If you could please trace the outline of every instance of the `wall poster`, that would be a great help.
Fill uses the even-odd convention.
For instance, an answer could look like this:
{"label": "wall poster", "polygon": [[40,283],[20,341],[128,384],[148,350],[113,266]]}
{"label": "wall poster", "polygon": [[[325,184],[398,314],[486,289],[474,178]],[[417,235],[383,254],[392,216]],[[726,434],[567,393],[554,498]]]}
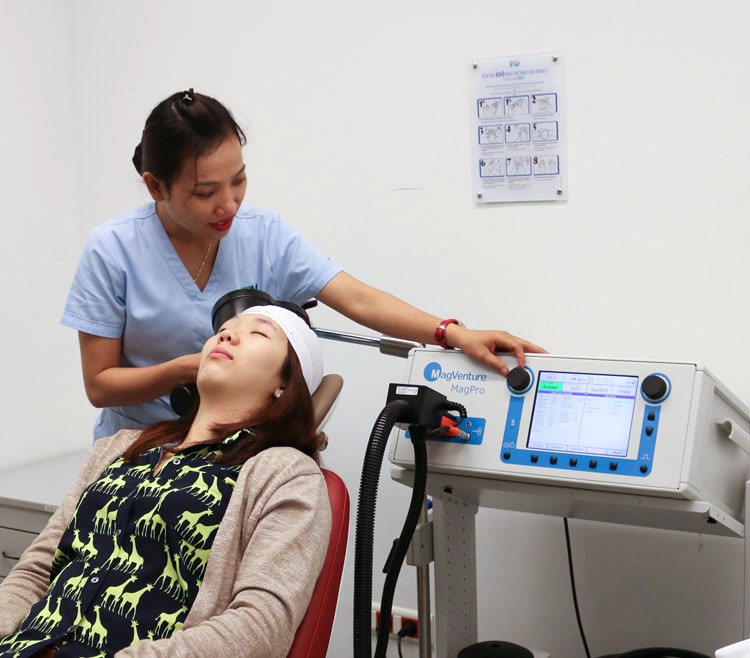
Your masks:
{"label": "wall poster", "polygon": [[476,60],[471,63],[471,85],[472,139],[475,195],[478,203],[563,200],[567,198],[563,179],[566,163],[564,157],[565,128],[562,107],[562,52],[508,56]]}

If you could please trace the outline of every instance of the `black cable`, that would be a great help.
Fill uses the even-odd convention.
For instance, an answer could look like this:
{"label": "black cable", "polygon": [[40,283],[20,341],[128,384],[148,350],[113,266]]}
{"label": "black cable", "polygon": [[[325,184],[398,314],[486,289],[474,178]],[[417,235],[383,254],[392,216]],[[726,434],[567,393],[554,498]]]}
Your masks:
{"label": "black cable", "polygon": [[411,620],[407,620],[403,622],[401,629],[397,632],[397,646],[398,650],[399,658],[403,658],[401,643],[403,637],[413,637],[418,633],[418,628],[416,624]]}
{"label": "black cable", "polygon": [[[409,409],[408,403],[402,400],[394,400],[384,407],[373,426],[363,465],[358,504],[356,524],[353,617],[354,658],[370,658],[372,654],[371,625],[372,575],[374,526],[376,500],[382,461],[390,432],[395,424]],[[381,615],[381,621],[385,618]]]}
{"label": "black cable", "polygon": [[465,407],[461,404],[457,402],[449,401],[444,402],[444,410],[449,411],[453,410],[459,412],[459,415],[462,420],[467,417],[467,412]]}
{"label": "black cable", "polygon": [[[704,654],[682,649],[657,647],[655,648],[646,648],[633,650],[618,654],[610,654],[599,658],[710,658]],[[576,617],[581,638],[587,658],[591,658],[591,656],[582,624],[578,602],[572,558],[572,554],[569,529],[568,518],[564,517],[564,523],[567,553],[572,592]]]}
{"label": "black cable", "polygon": [[581,618],[577,595],[572,556],[568,518],[563,516],[566,544],[569,572],[575,612],[580,635],[587,658],[591,658],[591,656],[582,623]]}
{"label": "black cable", "polygon": [[[427,468],[426,448],[424,442],[427,430],[423,423],[439,423],[440,411],[445,409],[445,397],[427,388],[432,395],[427,400],[421,399],[424,408],[415,407],[416,400],[392,397],[381,412],[372,430],[363,464],[356,523],[353,616],[353,658],[371,658],[372,647],[370,626],[371,618],[373,543],[375,510],[381,465],[390,432],[397,422],[412,423],[409,428],[415,455],[415,474],[411,501],[402,532],[391,553],[382,598],[377,635],[376,658],[384,658],[390,633],[390,619],[394,592],[399,572],[418,522],[426,492]],[[466,412],[462,405],[452,404],[451,409],[457,409],[466,418]]]}
{"label": "black cable", "polygon": [[380,608],[380,624],[377,630],[377,640],[374,658],[385,658],[389,639],[389,623],[396,586],[401,568],[417,525],[426,493],[427,469],[427,457],[425,441],[426,429],[420,425],[411,425],[408,429],[414,451],[414,480],[410,504],[399,539],[392,552],[383,590]]}

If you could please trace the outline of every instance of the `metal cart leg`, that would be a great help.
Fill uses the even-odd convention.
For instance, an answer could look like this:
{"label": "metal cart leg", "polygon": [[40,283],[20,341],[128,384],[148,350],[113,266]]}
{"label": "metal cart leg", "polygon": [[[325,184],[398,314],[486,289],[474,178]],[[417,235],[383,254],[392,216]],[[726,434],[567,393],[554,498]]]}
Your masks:
{"label": "metal cart leg", "polygon": [[477,642],[477,591],[476,568],[476,536],[475,517],[478,509],[476,505],[463,500],[446,491],[439,496],[433,496],[433,532],[435,563],[436,658],[454,658],[461,649]]}

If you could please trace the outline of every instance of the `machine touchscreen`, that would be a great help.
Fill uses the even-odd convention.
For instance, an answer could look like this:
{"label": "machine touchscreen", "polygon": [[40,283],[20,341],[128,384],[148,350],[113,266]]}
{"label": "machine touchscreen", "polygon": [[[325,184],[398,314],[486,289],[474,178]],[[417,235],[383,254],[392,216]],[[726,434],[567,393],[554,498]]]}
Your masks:
{"label": "machine touchscreen", "polygon": [[638,376],[611,375],[590,373],[539,371],[527,444],[527,449],[627,458],[639,381]]}

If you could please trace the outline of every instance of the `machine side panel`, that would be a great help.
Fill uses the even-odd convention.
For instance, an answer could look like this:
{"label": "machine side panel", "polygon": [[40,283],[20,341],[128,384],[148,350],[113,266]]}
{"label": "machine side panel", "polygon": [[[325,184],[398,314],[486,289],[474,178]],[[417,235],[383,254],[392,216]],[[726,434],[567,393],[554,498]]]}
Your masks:
{"label": "machine side panel", "polygon": [[719,396],[718,385],[706,372],[698,372],[696,379],[696,392],[688,434],[691,443],[686,451],[683,478],[691,493],[691,497],[710,501],[739,521],[744,521],[744,488],[741,484],[748,479],[749,456],[735,443],[729,439],[725,430],[715,423],[719,419],[728,419],[750,433],[750,421],[740,408],[730,405],[725,397]]}

